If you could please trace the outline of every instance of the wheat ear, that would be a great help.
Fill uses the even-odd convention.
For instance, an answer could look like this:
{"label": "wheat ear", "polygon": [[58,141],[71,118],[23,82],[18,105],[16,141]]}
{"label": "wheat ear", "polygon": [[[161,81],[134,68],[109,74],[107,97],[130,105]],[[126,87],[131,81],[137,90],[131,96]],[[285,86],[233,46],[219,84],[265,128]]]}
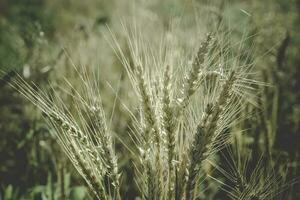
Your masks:
{"label": "wheat ear", "polygon": [[210,151],[211,145],[213,142],[214,134],[218,126],[218,121],[224,110],[224,108],[228,102],[229,97],[230,99],[232,87],[236,79],[234,70],[229,76],[226,82],[225,82],[219,95],[217,101],[214,105],[208,104],[207,108],[206,108],[204,117],[197,127],[197,130],[194,136],[193,143],[189,153],[190,163],[188,169],[188,177],[186,187],[186,200],[194,200],[194,193],[196,182],[196,177],[198,176],[199,170],[201,164],[208,156]]}
{"label": "wheat ear", "polygon": [[93,190],[99,200],[106,200],[108,195],[106,193],[104,188],[102,184],[97,178],[95,174],[94,175],[93,170],[86,166],[89,166],[85,161],[80,154],[75,153],[76,151],[73,145],[70,145],[70,151],[74,153],[74,157],[73,158],[75,162],[72,162],[76,165],[77,163],[77,167],[82,174],[86,181],[90,186]]}
{"label": "wheat ear", "polygon": [[[150,94],[148,92],[148,88],[145,80],[143,74],[143,68],[140,66],[136,66],[136,70],[138,85],[139,90],[141,99],[143,112],[146,124],[144,133],[146,134],[146,143],[149,148],[150,148],[150,143],[152,139],[151,135],[148,135],[153,132],[154,132],[154,142],[156,147],[155,162],[156,174],[155,178],[156,186],[156,193],[158,200],[162,190],[163,184],[161,179],[162,177],[162,172],[161,155],[160,157],[161,149],[161,140],[158,126],[156,117],[153,106],[152,106],[150,98]],[[147,151],[151,149],[147,149],[146,151]],[[150,166],[146,167],[149,168]],[[154,183],[149,183],[152,184]]]}
{"label": "wheat ear", "polygon": [[211,34],[208,34],[205,41],[202,42],[200,46],[192,64],[192,67],[184,81],[183,87],[181,91],[182,95],[183,96],[178,99],[178,107],[182,109],[184,109],[188,104],[188,102],[191,96],[196,92],[198,83],[201,79],[202,78],[201,73],[201,65],[202,65],[204,61],[209,48],[209,45],[212,39]]}
{"label": "wheat ear", "polygon": [[116,199],[120,199],[119,188],[120,187],[119,180],[118,166],[117,159],[113,146],[112,137],[107,128],[105,120],[105,115],[101,104],[97,103],[100,105],[96,105],[89,108],[93,122],[93,128],[95,132],[99,134],[99,138],[101,142],[103,151],[103,157],[106,164],[106,166],[109,170],[109,174],[108,174],[112,181],[112,184],[115,189],[115,197]]}
{"label": "wheat ear", "polygon": [[164,73],[163,88],[162,108],[163,114],[163,124],[167,139],[168,162],[168,199],[173,199],[174,175],[175,177],[174,170],[173,161],[175,154],[175,127],[176,129],[174,122],[173,110],[171,106],[170,92],[171,82],[170,67],[168,64],[167,66]]}

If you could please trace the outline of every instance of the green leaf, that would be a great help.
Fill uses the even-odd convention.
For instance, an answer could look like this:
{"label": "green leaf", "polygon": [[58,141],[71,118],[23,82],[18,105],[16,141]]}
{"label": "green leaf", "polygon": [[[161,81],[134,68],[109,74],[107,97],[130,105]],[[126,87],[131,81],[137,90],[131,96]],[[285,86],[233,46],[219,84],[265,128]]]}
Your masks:
{"label": "green leaf", "polygon": [[10,186],[7,186],[6,190],[5,188],[4,200],[12,200],[13,199],[12,196],[13,192],[13,188],[12,185],[8,185]]}
{"label": "green leaf", "polygon": [[78,187],[73,187],[71,190],[70,195],[70,199],[75,200],[84,200],[86,197],[87,192],[85,187],[81,186],[76,186]]}

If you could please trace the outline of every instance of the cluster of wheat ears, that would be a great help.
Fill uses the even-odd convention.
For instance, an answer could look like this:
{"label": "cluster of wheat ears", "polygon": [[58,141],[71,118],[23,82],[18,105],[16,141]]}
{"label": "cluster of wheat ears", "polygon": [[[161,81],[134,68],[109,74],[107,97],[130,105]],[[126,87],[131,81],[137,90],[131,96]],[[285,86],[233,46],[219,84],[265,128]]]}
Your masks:
{"label": "cluster of wheat ears", "polygon": [[[158,200],[163,199],[190,200],[197,199],[201,191],[199,186],[203,177],[203,164],[230,141],[230,131],[232,126],[241,120],[241,112],[245,104],[254,102],[256,86],[261,83],[253,79],[251,68],[251,64],[241,62],[239,56],[232,56],[227,44],[221,44],[215,34],[207,34],[202,40],[200,46],[191,59],[184,57],[175,58],[173,50],[167,45],[157,50],[151,50],[150,45],[142,41],[142,36],[129,34],[127,44],[130,54],[126,55],[118,43],[114,43],[114,50],[125,68],[134,90],[139,100],[137,112],[129,111],[132,117],[132,122],[128,136],[131,144],[126,146],[132,154],[136,175],[136,184],[140,192],[141,199]],[[122,175],[118,165],[118,158],[114,143],[115,137],[108,125],[103,107],[97,79],[93,76],[83,67],[74,67],[81,83],[79,88],[75,88],[66,80],[71,90],[65,92],[73,98],[72,105],[66,105],[60,94],[54,89],[51,93],[38,90],[38,86],[28,83],[20,77],[14,80],[11,84],[23,95],[41,110],[57,136],[59,144],[74,166],[95,194],[96,198],[101,200],[112,199],[123,199],[120,191]],[[235,194],[230,195],[235,199],[251,199],[251,195],[240,190]],[[241,45],[231,46],[238,49]],[[112,37],[114,42],[117,37]]]}

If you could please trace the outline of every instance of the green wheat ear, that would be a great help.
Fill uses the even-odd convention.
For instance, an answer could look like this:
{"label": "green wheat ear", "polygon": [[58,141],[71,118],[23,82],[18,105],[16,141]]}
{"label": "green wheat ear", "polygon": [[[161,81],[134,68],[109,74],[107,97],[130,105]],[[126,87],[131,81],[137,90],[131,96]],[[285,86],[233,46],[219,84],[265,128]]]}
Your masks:
{"label": "green wheat ear", "polygon": [[[41,91],[37,91],[35,85],[28,84],[20,75],[10,84],[43,112],[49,124],[53,129],[58,139],[59,144],[71,161],[76,169],[85,180],[91,189],[99,199],[120,199],[119,190],[120,186],[119,181],[119,175],[117,159],[114,150],[112,138],[106,126],[105,117],[101,103],[96,103],[101,101],[101,97],[97,95],[97,87],[93,85],[91,80],[86,79],[86,74],[82,76],[78,74],[81,78],[83,88],[75,90],[75,94],[66,93],[73,98],[73,101],[75,110],[71,111],[66,109],[69,105],[65,105],[59,94],[53,90],[51,96],[47,96]],[[105,177],[109,177],[111,185],[113,189],[107,189],[105,181]],[[67,86],[68,84],[74,92],[73,86],[67,80]],[[97,101],[90,101],[96,97]],[[81,89],[85,92],[80,94]]]}
{"label": "green wheat ear", "polygon": [[203,118],[197,127],[197,131],[194,137],[192,147],[190,151],[190,163],[188,169],[188,176],[186,190],[186,199],[194,199],[194,190],[195,190],[197,174],[199,173],[199,169],[201,164],[208,156],[210,152],[211,145],[214,141],[213,142],[215,132],[217,128],[220,118],[224,111],[224,109],[228,103],[228,99],[230,98],[233,85],[236,79],[234,70],[229,76],[223,86],[216,103],[212,105],[208,104]]}

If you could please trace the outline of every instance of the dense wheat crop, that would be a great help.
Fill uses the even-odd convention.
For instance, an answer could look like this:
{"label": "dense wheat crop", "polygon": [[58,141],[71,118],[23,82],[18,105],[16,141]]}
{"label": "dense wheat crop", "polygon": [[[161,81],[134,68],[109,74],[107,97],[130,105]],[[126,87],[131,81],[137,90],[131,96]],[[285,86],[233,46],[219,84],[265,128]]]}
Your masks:
{"label": "dense wheat crop", "polygon": [[[282,86],[277,82],[281,77],[280,73],[269,72],[261,66],[272,64],[272,58],[266,60],[276,46],[264,50],[256,29],[249,26],[258,14],[250,12],[257,4],[247,4],[249,13],[243,4],[233,3],[186,2],[174,1],[172,5],[176,8],[170,16],[164,16],[171,4],[165,3],[136,1],[132,4],[127,2],[99,3],[103,13],[111,13],[110,19],[101,14],[94,23],[86,19],[78,25],[70,16],[78,9],[86,10],[83,15],[94,19],[97,13],[91,5],[99,5],[93,1],[88,4],[73,4],[67,14],[63,14],[61,31],[54,31],[53,41],[48,40],[41,29],[31,45],[24,42],[14,56],[28,55],[28,59],[23,68],[23,72],[6,68],[1,73],[5,90],[21,99],[23,108],[22,114],[31,116],[27,123],[34,127],[41,123],[42,128],[33,130],[29,140],[38,139],[38,146],[32,152],[39,152],[39,148],[45,149],[45,157],[50,158],[46,186],[42,186],[21,197],[11,185],[4,189],[3,199],[83,199],[116,200],[124,199],[175,200],[217,199],[250,200],[296,199],[298,194],[298,152],[286,153],[277,146],[280,127],[279,118]],[[279,48],[276,61],[280,69],[284,64],[286,46],[290,36],[287,32]],[[47,6],[55,10],[66,10],[55,1]],[[71,37],[64,36],[64,31],[71,28],[74,22],[76,27],[67,32]],[[239,23],[231,25],[240,16]],[[35,135],[38,129],[41,136]],[[240,8],[232,11],[233,6]]]}

